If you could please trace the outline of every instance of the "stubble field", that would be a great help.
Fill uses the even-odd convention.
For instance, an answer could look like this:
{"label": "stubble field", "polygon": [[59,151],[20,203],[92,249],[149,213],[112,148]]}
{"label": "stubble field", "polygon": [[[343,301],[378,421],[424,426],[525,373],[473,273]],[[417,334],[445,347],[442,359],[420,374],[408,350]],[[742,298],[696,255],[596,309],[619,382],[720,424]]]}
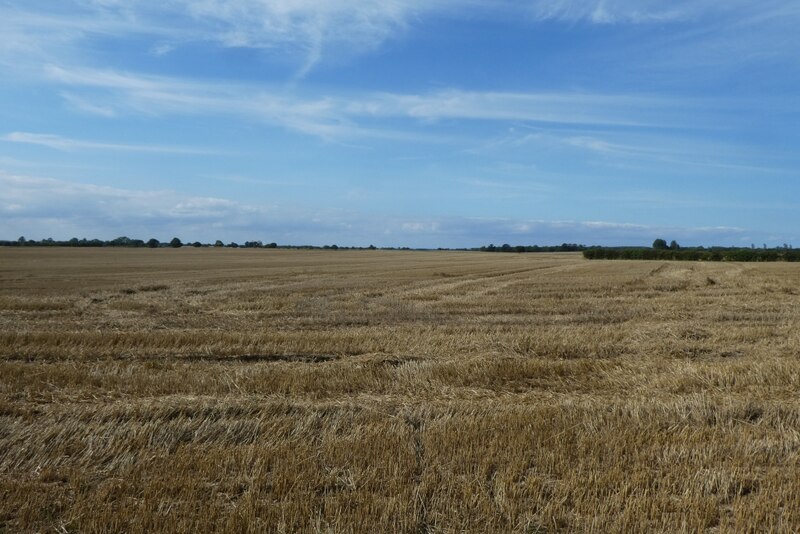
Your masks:
{"label": "stubble field", "polygon": [[800,264],[766,264],[585,261],[579,254],[506,254],[429,252],[191,249],[167,250],[0,248],[0,531],[85,532],[448,532],[797,531],[800,519]]}

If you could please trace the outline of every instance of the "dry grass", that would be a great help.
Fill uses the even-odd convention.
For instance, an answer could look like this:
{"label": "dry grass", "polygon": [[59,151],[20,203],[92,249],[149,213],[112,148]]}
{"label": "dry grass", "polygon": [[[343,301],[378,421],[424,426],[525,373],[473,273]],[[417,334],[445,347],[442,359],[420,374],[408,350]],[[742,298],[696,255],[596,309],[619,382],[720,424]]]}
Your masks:
{"label": "dry grass", "polygon": [[800,267],[794,264],[588,262],[573,254],[537,255],[360,251],[0,249],[0,531],[85,532],[217,531],[334,532],[610,532],[614,531],[727,532],[796,531],[800,528]]}

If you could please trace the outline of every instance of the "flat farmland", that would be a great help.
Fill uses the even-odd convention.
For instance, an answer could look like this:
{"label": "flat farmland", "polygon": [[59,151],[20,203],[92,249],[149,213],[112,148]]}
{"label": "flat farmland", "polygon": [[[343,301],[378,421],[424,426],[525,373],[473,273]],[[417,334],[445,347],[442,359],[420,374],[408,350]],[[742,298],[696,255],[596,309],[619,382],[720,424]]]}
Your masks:
{"label": "flat farmland", "polygon": [[311,251],[219,249],[114,249],[0,248],[0,532],[620,532],[624,531],[711,532],[798,531],[800,523],[800,264],[586,261],[578,254],[522,254],[390,251]]}

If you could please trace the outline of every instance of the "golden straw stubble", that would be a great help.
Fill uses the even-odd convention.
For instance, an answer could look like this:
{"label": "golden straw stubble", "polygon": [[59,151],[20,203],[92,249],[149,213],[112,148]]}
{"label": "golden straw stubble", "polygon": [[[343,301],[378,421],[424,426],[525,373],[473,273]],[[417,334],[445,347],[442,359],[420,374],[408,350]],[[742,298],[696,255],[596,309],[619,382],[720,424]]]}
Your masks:
{"label": "golden straw stubble", "polygon": [[120,531],[431,532],[792,531],[800,529],[800,395],[800,272],[795,264],[768,264],[586,261],[578,254],[524,254],[392,251],[291,251],[287,250],[2,248],[0,252],[0,531]]}

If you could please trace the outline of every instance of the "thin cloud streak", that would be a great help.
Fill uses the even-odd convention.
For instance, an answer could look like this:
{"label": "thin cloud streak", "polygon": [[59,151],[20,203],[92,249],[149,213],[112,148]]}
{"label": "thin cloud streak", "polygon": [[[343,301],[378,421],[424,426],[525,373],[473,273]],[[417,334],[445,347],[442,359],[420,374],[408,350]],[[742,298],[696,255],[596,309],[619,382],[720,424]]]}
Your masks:
{"label": "thin cloud streak", "polygon": [[588,124],[612,126],[652,126],[665,127],[678,125],[667,114],[671,115],[684,107],[693,103],[687,100],[679,101],[654,96],[615,94],[598,94],[574,92],[545,93],[479,92],[473,91],[448,90],[434,93],[417,95],[405,95],[385,93],[351,103],[347,110],[355,114],[376,116],[399,115],[422,120],[466,119],[479,120],[525,121],[564,124]]}
{"label": "thin cloud streak", "polygon": [[[702,169],[718,169],[769,174],[795,174],[794,167],[785,166],[792,161],[799,162],[793,154],[784,154],[766,149],[754,150],[750,146],[714,141],[705,137],[701,139],[692,138],[688,139],[684,136],[637,131],[633,135],[629,132],[568,130],[566,134],[540,127],[527,128],[535,131],[531,133],[514,133],[472,149],[476,153],[488,153],[531,146],[570,149],[602,157],[607,164],[622,161],[639,161],[671,166]],[[765,164],[753,164],[760,160]]]}
{"label": "thin cloud streak", "polygon": [[143,76],[109,70],[70,68],[50,65],[45,68],[45,76],[53,82],[72,87],[80,87],[104,91],[94,97],[97,104],[118,114],[125,111],[149,114],[176,113],[183,114],[214,113],[254,117],[301,132],[327,139],[343,136],[380,136],[380,132],[360,125],[356,121],[380,118],[404,119],[420,122],[451,120],[498,121],[524,121],[573,125],[644,127],[678,127],[681,123],[679,118],[700,103],[694,100],[661,98],[653,96],[576,93],[514,93],[461,91],[453,90],[424,94],[373,93],[309,98],[269,91],[245,84],[229,84],[151,76]]}
{"label": "thin cloud streak", "polygon": [[123,144],[101,142],[73,139],[51,134],[45,134],[22,132],[13,132],[0,137],[0,141],[37,145],[63,151],[82,150],[106,150],[117,151],[162,153],[196,155],[203,154],[214,154],[219,155],[223,153],[217,150],[189,147],[157,145]]}
{"label": "thin cloud streak", "polygon": [[596,24],[640,24],[675,21],[686,18],[692,10],[692,3],[687,1],[675,1],[668,3],[656,0],[599,0],[595,1],[587,0],[541,0],[530,4],[529,8],[531,16],[538,20],[548,20],[552,19],[573,22],[584,21]]}

